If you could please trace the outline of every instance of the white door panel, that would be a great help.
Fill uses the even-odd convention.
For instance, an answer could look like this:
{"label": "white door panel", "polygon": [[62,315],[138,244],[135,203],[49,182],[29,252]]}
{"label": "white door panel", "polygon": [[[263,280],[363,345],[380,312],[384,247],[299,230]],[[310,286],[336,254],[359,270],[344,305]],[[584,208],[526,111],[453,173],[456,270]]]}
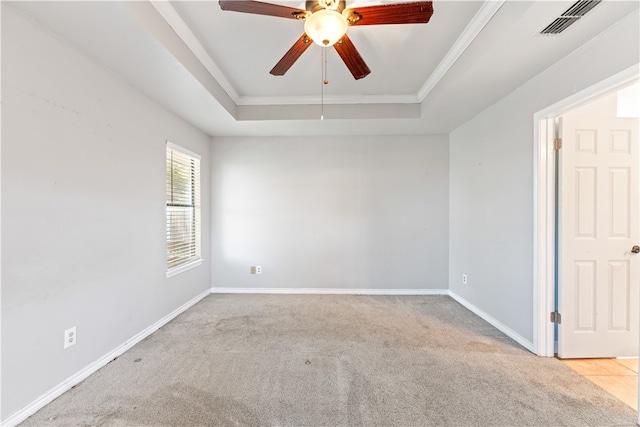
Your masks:
{"label": "white door panel", "polygon": [[559,329],[558,356],[564,358],[638,356],[638,308],[640,280],[640,255],[631,254],[632,246],[640,244],[640,162],[638,142],[638,120],[601,116],[586,116],[577,112],[562,117],[562,132],[563,146],[560,152],[560,185],[559,278],[560,284],[559,303],[562,320]]}

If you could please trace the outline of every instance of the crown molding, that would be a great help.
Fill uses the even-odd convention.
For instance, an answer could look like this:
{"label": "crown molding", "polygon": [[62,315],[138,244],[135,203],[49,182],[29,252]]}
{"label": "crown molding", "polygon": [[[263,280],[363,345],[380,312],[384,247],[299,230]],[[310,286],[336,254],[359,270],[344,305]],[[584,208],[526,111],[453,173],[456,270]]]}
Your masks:
{"label": "crown molding", "polygon": [[416,104],[420,102],[415,94],[409,95],[349,95],[345,96],[341,95],[326,95],[322,99],[320,95],[304,96],[283,96],[279,97],[267,96],[262,97],[242,96],[238,99],[237,105],[241,106],[256,105],[254,106],[275,105],[318,105],[323,104],[344,105],[367,104]]}
{"label": "crown molding", "polygon": [[237,106],[294,105],[310,105],[319,104],[323,102],[337,105],[373,104],[411,104],[422,103],[431,91],[440,81],[507,0],[486,0],[450,49],[416,94],[402,95],[380,95],[328,96],[322,100],[317,96],[294,97],[280,96],[241,96],[233,86],[188,26],[168,1],[164,0],[148,0],[182,40]]}
{"label": "crown molding", "polygon": [[217,65],[209,55],[204,47],[195,35],[173,7],[168,0],[149,0],[154,7],[182,40],[191,51],[234,102],[237,106],[240,97],[238,93]]}
{"label": "crown molding", "polygon": [[422,102],[445,75],[458,59],[470,45],[495,14],[502,6],[506,0],[486,0],[450,49],[418,92],[417,94],[418,102]]}

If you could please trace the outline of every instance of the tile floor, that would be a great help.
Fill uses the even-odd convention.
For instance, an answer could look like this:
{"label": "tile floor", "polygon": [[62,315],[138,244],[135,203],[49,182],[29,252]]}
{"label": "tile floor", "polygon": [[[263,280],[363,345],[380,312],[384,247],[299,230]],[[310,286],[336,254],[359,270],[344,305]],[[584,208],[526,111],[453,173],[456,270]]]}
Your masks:
{"label": "tile floor", "polygon": [[571,367],[575,372],[591,381],[632,408],[638,410],[638,358],[624,359],[606,358],[608,359],[566,359],[561,361]]}

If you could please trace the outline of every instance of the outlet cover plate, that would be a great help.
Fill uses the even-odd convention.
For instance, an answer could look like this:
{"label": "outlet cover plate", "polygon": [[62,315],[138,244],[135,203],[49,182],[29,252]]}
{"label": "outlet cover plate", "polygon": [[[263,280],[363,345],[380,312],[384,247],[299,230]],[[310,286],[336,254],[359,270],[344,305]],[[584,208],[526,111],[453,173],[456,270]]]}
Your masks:
{"label": "outlet cover plate", "polygon": [[77,336],[76,326],[71,328],[64,331],[64,349],[66,349],[76,344]]}

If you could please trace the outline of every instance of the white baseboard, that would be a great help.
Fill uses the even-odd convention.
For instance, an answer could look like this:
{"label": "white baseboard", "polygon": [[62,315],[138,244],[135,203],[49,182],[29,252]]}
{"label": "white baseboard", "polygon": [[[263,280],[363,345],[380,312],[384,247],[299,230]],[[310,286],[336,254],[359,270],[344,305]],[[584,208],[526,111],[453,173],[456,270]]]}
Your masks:
{"label": "white baseboard", "polygon": [[449,295],[448,289],[360,289],[328,288],[247,288],[225,287],[211,287],[211,293],[224,294],[232,293],[239,294],[336,294],[359,295]]}
{"label": "white baseboard", "polygon": [[210,290],[206,290],[159,320],[99,359],[84,368],[47,392],[33,402],[4,420],[0,421],[0,425],[4,427],[12,427],[20,423],[46,405],[79,383],[142,340],[150,335],[211,293]]}
{"label": "white baseboard", "polygon": [[529,351],[533,353],[533,343],[523,337],[513,330],[474,305],[459,295],[454,292],[449,290],[447,294],[459,303],[472,312],[477,315],[515,341]]}

